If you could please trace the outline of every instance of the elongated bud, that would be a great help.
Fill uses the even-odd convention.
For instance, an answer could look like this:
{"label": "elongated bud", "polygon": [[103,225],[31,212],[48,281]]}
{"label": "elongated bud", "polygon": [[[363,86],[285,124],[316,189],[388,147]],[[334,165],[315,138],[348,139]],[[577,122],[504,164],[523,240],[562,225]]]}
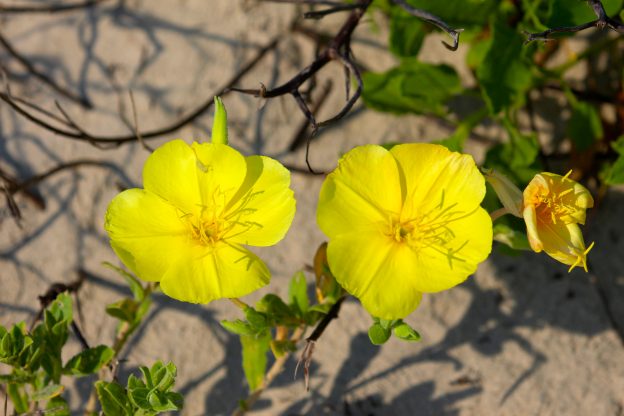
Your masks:
{"label": "elongated bud", "polygon": [[483,172],[487,181],[494,189],[500,201],[503,205],[507,212],[517,217],[522,218],[523,216],[523,193],[518,187],[505,176],[491,169],[482,169]]}
{"label": "elongated bud", "polygon": [[226,110],[224,106],[220,97],[214,97],[215,111],[213,124],[212,131],[212,135],[211,142],[217,144],[228,144],[227,119],[227,115]]}

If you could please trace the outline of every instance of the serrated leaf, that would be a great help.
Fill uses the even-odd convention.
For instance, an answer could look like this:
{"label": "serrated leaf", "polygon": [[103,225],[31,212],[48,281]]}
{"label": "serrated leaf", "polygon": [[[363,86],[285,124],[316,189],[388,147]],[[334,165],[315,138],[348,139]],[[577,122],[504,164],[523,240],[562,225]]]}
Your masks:
{"label": "serrated leaf", "polygon": [[246,322],[238,319],[233,321],[223,320],[219,322],[223,327],[223,328],[232,333],[238,335],[253,335],[258,331]]}
{"label": "serrated leaf", "polygon": [[603,131],[600,116],[596,108],[588,103],[582,102],[576,102],[573,106],[572,114],[568,122],[566,130],[568,136],[574,144],[577,150],[582,151],[587,150],[597,140],[603,137]]}
{"label": "serrated leaf", "polygon": [[50,384],[37,390],[31,395],[30,399],[35,402],[44,400],[48,400],[52,398],[61,394],[64,390],[64,386],[56,384]]}
{"label": "serrated leaf", "polygon": [[242,356],[243,368],[249,387],[251,393],[262,385],[266,369],[267,359],[267,353],[270,348],[271,335],[268,330],[257,336],[241,336],[240,339],[242,347]]}
{"label": "serrated leaf", "polygon": [[481,85],[482,94],[492,114],[497,114],[503,110],[515,106],[524,100],[524,95],[533,82],[529,64],[524,57],[525,50],[523,44],[524,40],[521,34],[507,25],[503,19],[498,19],[493,22],[493,39],[489,49],[476,73]]}
{"label": "serrated leaf", "polygon": [[309,306],[309,300],[307,292],[307,285],[306,278],[304,273],[300,271],[295,274],[290,281],[289,286],[288,294],[289,302],[293,307],[299,316],[303,316],[308,310]]}
{"label": "serrated leaf", "polygon": [[375,345],[381,345],[388,341],[390,337],[391,333],[390,329],[383,327],[380,323],[375,323],[368,329],[368,335],[371,342]]}
{"label": "serrated leaf", "polygon": [[64,367],[64,373],[79,376],[83,376],[95,373],[104,365],[110,361],[114,355],[114,349],[104,345],[99,345],[99,346],[82,351],[70,359]]}
{"label": "serrated leaf", "polygon": [[398,338],[407,341],[413,342],[420,341],[421,337],[419,333],[408,325],[407,323],[401,322],[393,328],[394,335]]}
{"label": "serrated leaf", "polygon": [[116,383],[112,383],[101,381],[95,382],[96,392],[103,411],[106,416],[118,416],[123,415],[132,416],[134,413],[130,402],[123,387]]}

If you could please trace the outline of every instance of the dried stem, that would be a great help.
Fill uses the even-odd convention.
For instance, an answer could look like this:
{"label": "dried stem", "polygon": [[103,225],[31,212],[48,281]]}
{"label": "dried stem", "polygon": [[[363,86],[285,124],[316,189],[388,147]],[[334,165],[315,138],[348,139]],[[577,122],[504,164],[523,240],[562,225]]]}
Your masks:
{"label": "dried stem", "polygon": [[87,0],[87,1],[69,4],[38,5],[33,5],[21,6],[13,5],[9,6],[5,5],[0,5],[0,14],[19,13],[55,13],[79,10],[91,7],[108,0]]}
{"label": "dried stem", "polygon": [[426,11],[412,7],[404,0],[392,0],[392,2],[400,7],[408,13],[429,23],[434,25],[448,34],[453,40],[453,44],[451,45],[443,41],[442,42],[446,48],[452,51],[456,51],[458,49],[460,33],[465,29],[453,29],[440,18]]}
{"label": "dried stem", "polygon": [[546,41],[552,39],[549,37],[553,34],[562,33],[574,33],[593,27],[600,29],[608,28],[619,33],[624,33],[624,25],[621,23],[607,16],[605,9],[601,1],[597,0],[588,0],[588,3],[592,8],[598,19],[577,26],[552,28],[541,32],[535,33],[524,32],[527,37],[525,44],[537,40],[541,40]]}
{"label": "dried stem", "polygon": [[275,48],[278,42],[277,37],[257,52],[256,56],[245,65],[220,89],[201,105],[195,109],[192,113],[170,125],[159,129],[143,132],[134,132],[130,135],[112,136],[98,136],[90,134],[80,127],[59,107],[59,111],[64,114],[64,119],[54,118],[64,126],[61,128],[49,123],[37,113],[45,114],[49,112],[31,103],[25,104],[24,100],[13,96],[9,91],[0,93],[0,99],[8,104],[19,114],[34,123],[51,132],[74,140],[85,141],[98,146],[117,146],[125,143],[137,141],[139,136],[144,140],[158,137],[175,132],[193,121],[213,106],[213,96],[221,96],[225,94],[237,83],[270,51]]}
{"label": "dried stem", "polygon": [[51,78],[44,73],[39,71],[28,59],[18,52],[10,42],[0,33],[0,43],[15,60],[19,62],[29,73],[37,78],[57,92],[61,95],[82,106],[89,109],[93,108],[91,103],[85,98],[77,95],[59,85]]}

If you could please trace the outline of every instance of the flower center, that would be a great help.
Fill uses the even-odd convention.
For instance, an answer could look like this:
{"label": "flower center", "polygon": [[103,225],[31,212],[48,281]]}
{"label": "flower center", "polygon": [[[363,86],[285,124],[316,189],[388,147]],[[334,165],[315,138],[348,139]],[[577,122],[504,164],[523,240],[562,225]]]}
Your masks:
{"label": "flower center", "polygon": [[575,210],[562,200],[563,197],[573,191],[570,189],[559,193],[549,192],[547,190],[543,190],[537,196],[535,205],[538,218],[544,221],[550,220],[554,225],[564,216],[569,214]]}
{"label": "flower center", "polygon": [[224,193],[216,190],[210,205],[201,205],[198,214],[189,213],[182,214],[180,219],[185,222],[189,230],[191,238],[199,244],[207,246],[214,246],[217,242],[238,236],[245,233],[255,227],[263,227],[255,222],[247,220],[246,217],[254,213],[257,209],[248,207],[253,198],[262,192],[247,192],[234,202],[224,202],[229,199]]}
{"label": "flower center", "polygon": [[457,256],[458,252],[466,246],[468,240],[456,245],[456,236],[452,229],[453,223],[470,215],[475,211],[468,213],[454,209],[457,204],[444,207],[444,193],[440,204],[425,213],[403,221],[399,219],[401,215],[392,215],[388,222],[386,234],[399,244],[405,244],[417,253],[425,249],[430,249],[447,257],[448,262],[451,269],[453,260],[462,262],[466,261]]}

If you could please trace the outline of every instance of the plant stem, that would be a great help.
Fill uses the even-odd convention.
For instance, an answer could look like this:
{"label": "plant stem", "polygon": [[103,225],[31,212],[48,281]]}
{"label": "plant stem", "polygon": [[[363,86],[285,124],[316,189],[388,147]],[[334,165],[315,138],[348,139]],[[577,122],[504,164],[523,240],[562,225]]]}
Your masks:
{"label": "plant stem", "polygon": [[[234,416],[242,416],[249,410],[260,397],[264,390],[266,390],[278,374],[282,371],[283,367],[290,356],[293,352],[289,352],[276,359],[275,361],[267,373],[261,385],[249,395],[246,399],[242,400],[237,409],[231,414]],[[299,326],[294,332],[290,339],[291,341],[295,343],[301,340],[305,332],[306,326]]]}

